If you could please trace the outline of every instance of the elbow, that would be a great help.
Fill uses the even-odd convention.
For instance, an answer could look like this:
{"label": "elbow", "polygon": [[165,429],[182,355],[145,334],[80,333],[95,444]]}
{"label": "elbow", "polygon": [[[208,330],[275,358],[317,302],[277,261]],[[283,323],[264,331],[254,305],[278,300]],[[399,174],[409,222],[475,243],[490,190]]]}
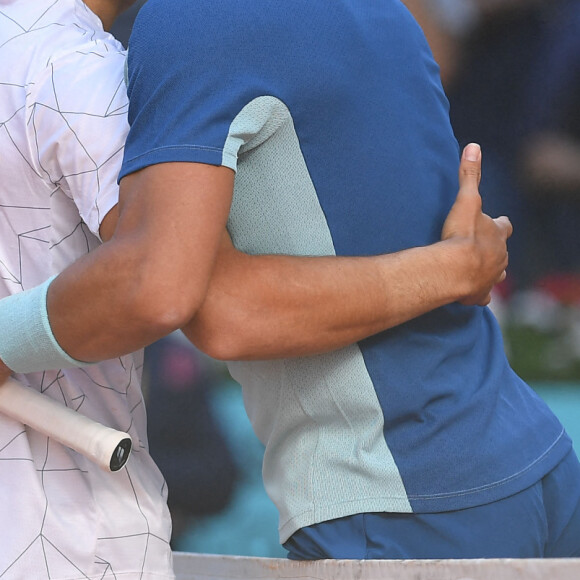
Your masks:
{"label": "elbow", "polygon": [[139,285],[132,294],[133,298],[127,306],[138,325],[147,330],[146,332],[158,337],[165,336],[183,327],[194,317],[202,302],[202,298],[182,287],[169,287],[162,284],[151,283]]}
{"label": "elbow", "polygon": [[235,323],[226,317],[208,316],[206,311],[202,311],[185,326],[181,327],[182,332],[198,349],[215,360],[224,361],[247,360],[251,355],[251,341],[246,332],[240,332]]}
{"label": "elbow", "polygon": [[158,304],[155,308],[148,310],[139,309],[136,316],[140,319],[140,324],[144,327],[148,328],[151,333],[158,337],[163,337],[181,328],[188,318],[185,312],[174,306],[176,305]]}
{"label": "elbow", "polygon": [[247,360],[249,356],[242,342],[237,342],[230,337],[216,336],[204,336],[196,346],[203,352],[215,360],[226,362],[228,361]]}

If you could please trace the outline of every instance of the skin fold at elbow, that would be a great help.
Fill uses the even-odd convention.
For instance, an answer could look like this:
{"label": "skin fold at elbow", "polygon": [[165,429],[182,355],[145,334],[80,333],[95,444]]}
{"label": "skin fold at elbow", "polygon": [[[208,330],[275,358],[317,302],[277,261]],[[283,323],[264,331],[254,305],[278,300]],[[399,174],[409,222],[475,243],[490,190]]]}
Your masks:
{"label": "skin fold at elbow", "polygon": [[247,337],[237,331],[235,324],[230,324],[231,320],[200,314],[181,327],[183,334],[201,351],[212,358],[221,361],[246,360],[248,355],[248,344]]}

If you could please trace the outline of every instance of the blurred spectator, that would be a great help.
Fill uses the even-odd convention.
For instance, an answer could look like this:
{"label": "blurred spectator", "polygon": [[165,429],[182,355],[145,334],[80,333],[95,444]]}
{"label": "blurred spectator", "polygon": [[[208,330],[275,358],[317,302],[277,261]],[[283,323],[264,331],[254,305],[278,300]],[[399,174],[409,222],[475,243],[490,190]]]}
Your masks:
{"label": "blurred spectator", "polygon": [[421,26],[429,43],[435,59],[439,65],[442,82],[444,87],[448,87],[456,76],[461,56],[461,44],[463,35],[470,29],[476,16],[472,4],[467,0],[402,0]]}
{"label": "blurred spectator", "polygon": [[[534,250],[543,250],[539,255],[539,274],[543,276],[563,273],[562,282],[572,273],[580,276],[580,23],[580,0],[562,0],[556,4],[540,39],[540,49],[535,69],[531,73],[523,105],[527,129],[526,138],[522,148],[522,180],[532,209],[535,239],[540,242]],[[580,304],[580,293],[575,298]]]}
{"label": "blurred spectator", "polygon": [[516,288],[527,287],[536,277],[537,260],[530,248],[534,241],[528,204],[519,182],[518,157],[526,127],[522,107],[528,88],[527,77],[537,64],[541,36],[547,16],[555,0],[549,3],[542,0],[479,0],[479,17],[470,34],[464,38],[462,66],[447,90],[450,99],[452,124],[461,145],[471,141],[480,142],[484,153],[484,174],[481,188],[486,212],[492,215],[508,215],[514,226],[514,234],[510,242],[510,282]]}
{"label": "blurred spectator", "polygon": [[442,81],[450,99],[452,123],[461,146],[470,141],[478,141],[484,149],[484,174],[481,188],[486,212],[493,215],[508,214],[514,225],[514,235],[510,241],[510,281],[515,288],[532,287],[545,273],[578,271],[580,264],[580,238],[577,234],[580,213],[580,111],[578,106],[580,91],[580,2],[576,0],[404,0],[423,27],[441,69]]}
{"label": "blurred spectator", "polygon": [[176,333],[148,347],[145,352],[144,387],[146,394],[150,452],[166,479],[168,488],[168,503],[173,522],[172,546],[178,543],[181,535],[194,519],[220,512],[227,506],[231,498],[238,476],[238,470],[220,424],[215,418],[211,403],[211,391],[222,380],[214,362],[200,353],[180,333]]}
{"label": "blurred spectator", "polygon": [[424,30],[436,60],[440,64],[442,82],[450,101],[450,115],[456,135],[462,147],[474,140],[482,145],[484,156],[483,178],[481,189],[485,211],[491,215],[508,215],[514,226],[514,234],[510,240],[510,279],[518,283],[527,278],[525,265],[529,264],[525,250],[525,206],[521,195],[517,188],[514,167],[518,138],[522,131],[518,126],[520,118],[518,114],[523,88],[523,80],[520,73],[528,68],[532,60],[533,45],[538,26],[537,2],[530,0],[403,0]]}
{"label": "blurred spectator", "polygon": [[478,140],[483,146],[484,164],[481,189],[485,210],[492,215],[508,214],[514,225],[514,234],[509,242],[510,262],[507,281],[496,291],[492,306],[503,326],[510,360],[517,372],[529,380],[554,378],[578,380],[580,376],[580,148],[580,0],[404,0],[423,28],[441,69],[442,80],[450,101],[452,123],[460,144]]}

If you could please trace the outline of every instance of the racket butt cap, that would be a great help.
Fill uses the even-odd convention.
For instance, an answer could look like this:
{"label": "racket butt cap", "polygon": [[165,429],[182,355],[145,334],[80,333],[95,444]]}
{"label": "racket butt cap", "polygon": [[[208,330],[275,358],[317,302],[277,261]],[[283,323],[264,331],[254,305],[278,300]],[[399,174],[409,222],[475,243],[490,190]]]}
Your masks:
{"label": "racket butt cap", "polygon": [[130,455],[132,447],[132,439],[128,437],[121,440],[113,452],[110,462],[109,467],[110,471],[114,472],[120,470],[126,463]]}

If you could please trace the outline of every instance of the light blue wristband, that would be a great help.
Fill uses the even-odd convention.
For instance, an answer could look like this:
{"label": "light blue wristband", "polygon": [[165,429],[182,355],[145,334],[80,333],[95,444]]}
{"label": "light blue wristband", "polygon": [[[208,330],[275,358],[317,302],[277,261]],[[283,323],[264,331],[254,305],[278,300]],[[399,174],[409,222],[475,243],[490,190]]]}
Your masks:
{"label": "light blue wristband", "polygon": [[47,306],[47,290],[54,278],[53,276],[41,285],[29,290],[8,297],[0,300],[0,358],[13,372],[22,373],[84,366],[88,364],[71,358],[60,346],[53,335],[48,317]]}

